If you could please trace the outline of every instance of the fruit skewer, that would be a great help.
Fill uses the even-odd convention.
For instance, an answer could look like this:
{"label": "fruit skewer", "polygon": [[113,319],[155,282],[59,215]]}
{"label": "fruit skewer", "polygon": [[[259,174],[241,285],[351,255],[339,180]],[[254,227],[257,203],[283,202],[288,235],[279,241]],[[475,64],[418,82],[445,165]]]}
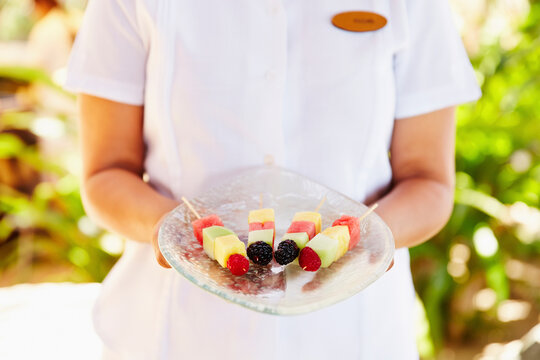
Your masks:
{"label": "fruit skewer", "polygon": [[275,235],[275,217],[274,210],[270,208],[263,208],[263,197],[260,193],[259,209],[250,211],[248,217],[249,228],[247,254],[250,260],[255,264],[264,266],[269,264],[273,257],[273,250]]}
{"label": "fruit skewer", "polygon": [[314,212],[299,212],[295,214],[286,234],[282,237],[274,254],[276,261],[281,265],[286,265],[294,261],[298,256],[300,252],[313,237],[318,234],[321,230],[322,221],[321,214],[318,212],[326,200],[326,196],[321,199],[321,200]]}
{"label": "fruit skewer", "polygon": [[326,268],[343,256],[349,250],[355,247],[360,239],[360,222],[376,209],[379,204],[373,204],[362,216],[358,218],[346,215],[342,216],[333,223],[333,225],[317,235],[307,243],[300,253],[299,258],[299,264],[305,271],[316,271],[321,267]]}
{"label": "fruit skewer", "polygon": [[194,235],[201,246],[203,246],[203,229],[207,227],[214,226],[223,226],[222,222],[218,215],[214,214],[209,215],[205,217],[201,217],[188,200],[184,197],[181,197],[182,200],[188,208],[195,216],[196,220],[192,221],[192,224]]}
{"label": "fruit skewer", "polygon": [[245,274],[249,269],[249,262],[246,256],[246,251],[244,243],[240,240],[234,232],[224,227],[220,217],[214,214],[201,218],[201,217],[186,198],[182,196],[182,200],[194,215],[198,218],[192,222],[195,237],[203,247],[206,254],[212,259],[217,261],[221,266],[230,270],[232,274],[237,276]]}

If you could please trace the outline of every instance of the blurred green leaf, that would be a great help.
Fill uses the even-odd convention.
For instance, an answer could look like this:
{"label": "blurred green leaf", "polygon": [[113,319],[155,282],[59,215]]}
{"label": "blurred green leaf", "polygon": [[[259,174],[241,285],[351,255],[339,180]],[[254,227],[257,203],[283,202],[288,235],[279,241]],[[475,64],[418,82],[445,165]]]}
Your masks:
{"label": "blurred green leaf", "polygon": [[40,84],[45,85],[49,87],[70,98],[75,99],[75,95],[63,89],[61,86],[57,85],[45,71],[41,69],[28,67],[18,66],[0,66],[0,78],[6,78],[21,81],[32,84]]}
{"label": "blurred green leaf", "polygon": [[4,134],[0,133],[0,159],[5,158],[3,159],[14,157],[23,151],[24,145],[20,139],[14,135],[10,134]]}

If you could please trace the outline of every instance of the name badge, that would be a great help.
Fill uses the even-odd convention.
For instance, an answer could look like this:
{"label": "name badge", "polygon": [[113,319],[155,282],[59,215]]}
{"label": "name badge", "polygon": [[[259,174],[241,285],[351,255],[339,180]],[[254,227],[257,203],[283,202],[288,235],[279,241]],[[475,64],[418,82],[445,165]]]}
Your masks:
{"label": "name badge", "polygon": [[355,32],[365,32],[374,31],[383,28],[387,23],[386,18],[376,13],[363,11],[350,11],[337,14],[332,19],[332,24],[338,28],[348,31]]}

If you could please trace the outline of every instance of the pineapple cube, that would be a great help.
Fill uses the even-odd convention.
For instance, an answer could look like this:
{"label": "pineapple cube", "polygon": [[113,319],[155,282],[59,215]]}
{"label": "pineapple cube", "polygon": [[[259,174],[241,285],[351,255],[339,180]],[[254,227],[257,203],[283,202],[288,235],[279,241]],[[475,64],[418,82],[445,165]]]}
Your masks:
{"label": "pineapple cube", "polygon": [[244,256],[248,256],[247,255],[244,243],[235,235],[231,234],[215,238],[215,247],[214,252],[215,258],[222,267],[227,267],[227,262],[230,256],[236,254],[240,254]]}
{"label": "pineapple cube", "polygon": [[338,256],[336,260],[338,259],[346,253],[349,247],[350,237],[348,226],[339,225],[341,226],[335,226],[325,229],[322,233],[339,241],[338,250]]}
{"label": "pineapple cube", "polygon": [[274,210],[271,208],[264,208],[266,209],[262,209],[254,210],[250,211],[248,217],[248,223],[258,222],[257,223],[273,222],[275,221],[275,217]]}

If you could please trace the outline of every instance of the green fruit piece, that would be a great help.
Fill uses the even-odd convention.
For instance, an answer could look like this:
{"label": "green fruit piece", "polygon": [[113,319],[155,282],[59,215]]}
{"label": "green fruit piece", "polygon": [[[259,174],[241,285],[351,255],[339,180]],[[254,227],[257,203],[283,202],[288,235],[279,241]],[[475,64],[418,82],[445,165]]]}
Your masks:
{"label": "green fruit piece", "polygon": [[339,242],[338,240],[326,235],[320,233],[307,243],[306,247],[309,247],[315,251],[321,260],[321,267],[325,268],[331,265],[335,260],[338,256]]}
{"label": "green fruit piece", "polygon": [[271,246],[273,245],[274,231],[273,229],[265,229],[261,230],[254,230],[249,232],[248,237],[248,246],[255,242],[262,241],[266,243]]}
{"label": "green fruit piece", "polygon": [[305,232],[301,232],[299,233],[287,233],[281,238],[280,242],[287,240],[291,240],[295,242],[299,249],[300,250],[302,250],[306,245],[309,241],[309,237],[307,233]]}
{"label": "green fruit piece", "polygon": [[220,226],[212,226],[210,227],[204,228],[202,232],[203,236],[203,248],[206,253],[211,259],[215,259],[215,239],[222,236],[230,235],[234,235],[234,232],[224,227]]}

